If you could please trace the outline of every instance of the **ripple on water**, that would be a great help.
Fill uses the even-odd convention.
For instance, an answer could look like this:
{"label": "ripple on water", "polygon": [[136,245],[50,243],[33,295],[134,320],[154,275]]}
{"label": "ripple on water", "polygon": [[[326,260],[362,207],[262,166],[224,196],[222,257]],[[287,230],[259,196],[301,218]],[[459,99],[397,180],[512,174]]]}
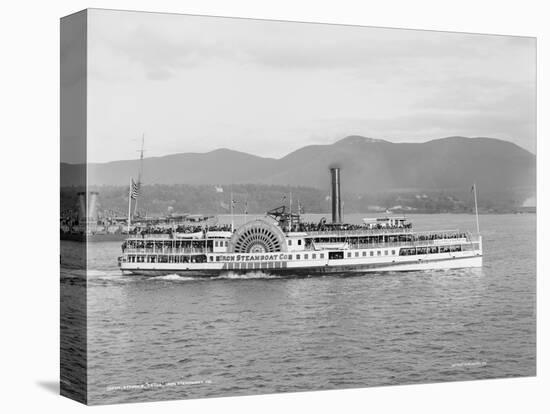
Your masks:
{"label": "ripple on water", "polygon": [[[481,226],[494,235],[484,240],[484,268],[431,272],[360,274],[303,278],[284,278],[262,273],[245,274],[229,273],[210,279],[175,274],[157,277],[124,276],[115,267],[120,245],[97,243],[90,245],[89,259],[97,270],[82,274],[76,269],[64,269],[62,275],[71,284],[88,279],[88,342],[90,398],[107,402],[246,394],[260,392],[289,391],[533,375],[535,371],[535,222],[532,215],[514,216],[481,216]],[[416,216],[422,228],[467,227],[473,218],[468,215]],[[190,381],[212,381],[201,385],[168,387],[148,390],[106,391],[106,386],[177,381],[183,379]],[[79,304],[65,301],[64,330],[73,327]]]}

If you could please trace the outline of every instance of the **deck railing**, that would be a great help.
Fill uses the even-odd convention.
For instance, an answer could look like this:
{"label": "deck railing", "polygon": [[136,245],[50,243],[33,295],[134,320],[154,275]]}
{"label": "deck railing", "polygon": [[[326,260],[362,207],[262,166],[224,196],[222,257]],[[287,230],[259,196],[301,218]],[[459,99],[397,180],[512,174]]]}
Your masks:
{"label": "deck railing", "polygon": [[456,229],[449,230],[425,231],[417,231],[411,228],[390,228],[386,229],[355,229],[351,230],[317,231],[309,231],[305,232],[310,237],[338,237],[359,236],[363,235],[368,236],[375,236],[407,234],[407,235],[414,234],[422,235],[423,234],[454,234],[461,233]]}
{"label": "deck railing", "polygon": [[[445,234],[449,235],[456,234],[460,234],[459,230],[455,229],[446,230],[428,231],[418,231],[411,228],[400,228],[372,229],[362,228],[360,229],[345,230],[311,231],[302,231],[298,232],[306,235],[306,237],[341,237],[370,236],[398,235],[402,234],[411,235],[436,234]],[[182,233],[178,233],[178,238],[168,233],[151,233],[149,234],[134,234],[129,237],[129,239],[138,240],[177,240],[187,236],[189,240],[204,240],[204,238],[197,239],[196,233],[190,233],[186,234]],[[289,231],[284,233],[289,236]]]}
{"label": "deck railing", "polygon": [[124,250],[124,253],[131,254],[201,254],[212,253],[214,249],[208,248],[209,249],[199,248],[172,248],[168,247],[162,248],[137,248],[129,247]]}
{"label": "deck railing", "polygon": [[380,248],[403,247],[419,247],[430,246],[449,245],[455,243],[460,244],[464,244],[474,242],[466,238],[446,238],[448,239],[426,240],[419,240],[407,242],[399,242],[377,243],[348,243],[348,249],[371,249]]}

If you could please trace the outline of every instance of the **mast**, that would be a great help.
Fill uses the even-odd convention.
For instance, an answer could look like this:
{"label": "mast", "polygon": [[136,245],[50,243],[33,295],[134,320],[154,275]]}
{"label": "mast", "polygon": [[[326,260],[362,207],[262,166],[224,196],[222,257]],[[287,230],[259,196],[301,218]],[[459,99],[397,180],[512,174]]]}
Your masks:
{"label": "mast", "polygon": [[[139,191],[141,191],[142,179],[143,168],[144,150],[144,134],[142,134],[142,138],[140,154],[140,161],[138,175],[137,188],[138,186]],[[138,201],[139,198],[137,196],[135,201],[134,208],[134,215],[137,215]]]}
{"label": "mast", "polygon": [[474,196],[475,211],[476,217],[476,225],[478,236],[480,232],[479,225],[478,207],[477,200],[477,190],[475,181],[473,186]]}
{"label": "mast", "polygon": [[130,178],[129,188],[128,197],[128,212],[127,225],[128,235],[130,234],[131,218],[131,207],[132,183],[132,178]]}
{"label": "mast", "polygon": [[292,231],[292,224],[293,220],[292,217],[292,191],[290,191],[289,194],[289,231]]}
{"label": "mast", "polygon": [[234,214],[233,212],[234,208],[233,203],[234,205],[232,185],[231,187],[230,198],[230,207],[231,225],[231,231],[233,234],[234,230]]}

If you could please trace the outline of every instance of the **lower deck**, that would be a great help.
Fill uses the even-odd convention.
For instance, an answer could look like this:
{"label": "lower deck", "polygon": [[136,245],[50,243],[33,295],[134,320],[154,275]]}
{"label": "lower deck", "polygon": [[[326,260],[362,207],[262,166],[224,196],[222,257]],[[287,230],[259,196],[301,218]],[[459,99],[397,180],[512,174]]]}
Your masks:
{"label": "lower deck", "polygon": [[164,257],[159,261],[158,256],[152,260],[149,255],[137,256],[132,261],[132,256],[122,256],[120,263],[121,270],[129,273],[149,275],[178,274],[194,274],[208,276],[214,276],[224,272],[264,272],[272,274],[288,274],[292,275],[325,273],[398,271],[440,269],[470,267],[480,267],[482,263],[482,252],[480,244],[472,245],[452,245],[424,248],[395,248],[368,250],[334,250],[294,253],[281,253],[215,254],[195,255],[186,260],[182,256]]}

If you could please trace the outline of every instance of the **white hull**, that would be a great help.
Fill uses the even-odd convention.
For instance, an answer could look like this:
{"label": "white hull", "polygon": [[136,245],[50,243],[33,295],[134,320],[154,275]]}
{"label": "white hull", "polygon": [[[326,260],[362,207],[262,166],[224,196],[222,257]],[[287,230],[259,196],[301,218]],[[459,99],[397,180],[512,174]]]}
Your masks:
{"label": "white hull", "polygon": [[416,263],[400,264],[394,264],[376,269],[368,270],[366,271],[375,272],[398,271],[416,271],[439,270],[482,267],[482,256],[477,256],[473,257],[457,258],[435,261],[421,261]]}
{"label": "white hull", "polygon": [[453,254],[446,253],[418,256],[394,256],[367,258],[354,258],[334,260],[292,260],[274,262],[254,260],[252,255],[240,255],[241,259],[238,263],[232,262],[181,263],[121,263],[121,270],[127,273],[152,276],[170,274],[194,274],[208,276],[215,276],[225,272],[264,272],[270,274],[303,275],[356,272],[361,273],[372,273],[406,271],[421,271],[481,267],[482,263],[481,251],[472,251]]}

